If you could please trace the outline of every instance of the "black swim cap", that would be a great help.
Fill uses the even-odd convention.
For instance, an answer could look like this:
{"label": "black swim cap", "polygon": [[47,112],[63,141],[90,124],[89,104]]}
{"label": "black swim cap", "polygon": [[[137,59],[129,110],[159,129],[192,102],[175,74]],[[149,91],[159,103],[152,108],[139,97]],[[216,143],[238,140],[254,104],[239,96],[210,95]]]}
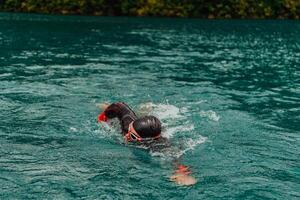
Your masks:
{"label": "black swim cap", "polygon": [[139,135],[143,138],[152,138],[157,136],[161,134],[161,123],[158,118],[157,118],[153,116],[144,116],[146,117],[139,118],[133,122],[133,127]]}

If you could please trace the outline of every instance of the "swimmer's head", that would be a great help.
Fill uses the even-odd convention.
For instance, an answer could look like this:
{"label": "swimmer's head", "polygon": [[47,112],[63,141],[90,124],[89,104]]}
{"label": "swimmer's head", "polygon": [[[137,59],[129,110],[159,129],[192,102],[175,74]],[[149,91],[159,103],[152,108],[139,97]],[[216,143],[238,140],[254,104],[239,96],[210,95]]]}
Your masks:
{"label": "swimmer's head", "polygon": [[158,118],[157,118],[153,116],[146,116],[138,119],[133,122],[133,127],[140,137],[145,138],[156,138],[160,136],[161,132],[161,123]]}

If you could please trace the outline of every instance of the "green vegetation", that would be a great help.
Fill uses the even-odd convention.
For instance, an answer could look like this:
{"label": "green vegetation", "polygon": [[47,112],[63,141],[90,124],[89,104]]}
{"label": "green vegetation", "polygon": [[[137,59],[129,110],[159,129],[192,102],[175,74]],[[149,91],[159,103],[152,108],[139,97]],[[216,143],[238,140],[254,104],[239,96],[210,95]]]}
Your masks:
{"label": "green vegetation", "polygon": [[102,15],[115,16],[158,16],[181,17],[221,18],[284,18],[299,19],[300,15],[300,0],[0,0],[0,11],[27,12],[43,13],[66,14]]}

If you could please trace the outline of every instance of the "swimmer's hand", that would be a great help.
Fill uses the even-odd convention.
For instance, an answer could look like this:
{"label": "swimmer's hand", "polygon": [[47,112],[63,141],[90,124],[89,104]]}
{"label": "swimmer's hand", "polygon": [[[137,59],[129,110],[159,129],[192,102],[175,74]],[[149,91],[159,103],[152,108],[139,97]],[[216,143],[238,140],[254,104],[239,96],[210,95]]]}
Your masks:
{"label": "swimmer's hand", "polygon": [[97,106],[97,107],[103,111],[110,105],[107,103],[99,103],[95,105]]}
{"label": "swimmer's hand", "polygon": [[170,178],[170,180],[182,186],[189,186],[193,185],[197,183],[197,180],[189,174],[191,174],[191,172],[186,166],[180,165],[179,165],[177,170],[175,172]]}

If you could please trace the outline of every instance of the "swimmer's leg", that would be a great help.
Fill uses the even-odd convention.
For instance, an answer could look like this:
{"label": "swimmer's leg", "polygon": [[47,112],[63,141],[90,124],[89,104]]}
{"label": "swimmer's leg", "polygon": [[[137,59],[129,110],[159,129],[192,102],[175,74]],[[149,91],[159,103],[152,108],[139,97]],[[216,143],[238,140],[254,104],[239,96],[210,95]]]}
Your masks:
{"label": "swimmer's leg", "polygon": [[191,171],[188,167],[181,164],[180,164],[178,160],[176,160],[172,163],[175,164],[175,171],[174,171],[172,176],[170,176],[170,181],[172,181],[178,184],[179,185],[184,186],[188,186],[193,185],[197,183],[197,180],[192,176],[191,175],[192,172]]}

